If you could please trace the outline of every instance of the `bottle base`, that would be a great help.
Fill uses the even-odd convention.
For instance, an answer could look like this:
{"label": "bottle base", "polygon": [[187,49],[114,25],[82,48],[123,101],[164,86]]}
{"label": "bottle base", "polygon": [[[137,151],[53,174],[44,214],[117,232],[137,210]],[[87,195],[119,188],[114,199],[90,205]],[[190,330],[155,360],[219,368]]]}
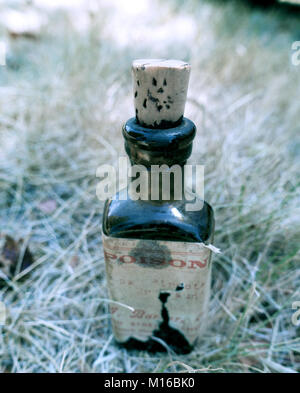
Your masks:
{"label": "bottle base", "polygon": [[[122,343],[115,341],[120,348],[124,348],[129,351],[133,351],[135,350],[142,351],[146,351],[150,353],[161,353],[168,352],[168,348],[161,343],[151,338],[145,342],[133,338],[129,338],[126,342]],[[182,346],[180,346],[180,342],[176,342],[176,346],[169,344],[167,346],[177,354],[182,355],[188,354],[194,349],[189,343],[185,342],[182,343]]]}
{"label": "bottle base", "polygon": [[[188,354],[193,350],[193,346],[189,344],[189,343],[183,334],[178,330],[171,327],[167,321],[162,321],[159,326],[159,329],[157,329],[153,332],[153,336],[146,341],[142,341],[131,337],[125,342],[121,343],[117,342],[118,345],[129,350],[143,350],[147,351],[151,353],[162,352],[168,352],[168,347],[176,353],[179,354]],[[164,342],[167,345],[163,345]]]}

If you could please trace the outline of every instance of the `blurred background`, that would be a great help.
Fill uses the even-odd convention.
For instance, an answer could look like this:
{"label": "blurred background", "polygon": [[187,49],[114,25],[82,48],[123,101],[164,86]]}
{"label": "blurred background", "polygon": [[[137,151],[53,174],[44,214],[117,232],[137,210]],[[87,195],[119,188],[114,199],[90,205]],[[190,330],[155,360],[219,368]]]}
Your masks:
{"label": "blurred background", "polygon": [[[300,372],[300,346],[299,327],[292,318],[294,302],[300,301],[299,246],[299,179],[300,17],[299,2],[216,0],[109,0],[64,0],[2,1],[0,5],[0,300],[6,306],[6,322],[0,329],[0,370],[7,372],[123,372],[196,370],[214,372]],[[134,115],[130,63],[137,58],[174,58],[191,62],[192,70],[185,115],[193,120],[198,127],[191,162],[205,164],[205,199],[215,208],[216,222],[215,244],[223,253],[214,257],[213,283],[208,329],[193,352],[186,357],[172,353],[153,355],[141,352],[127,352],[114,344],[110,322],[101,241],[101,220],[103,205],[96,197],[96,168],[103,163],[117,164],[118,157],[124,153],[121,125]]]}

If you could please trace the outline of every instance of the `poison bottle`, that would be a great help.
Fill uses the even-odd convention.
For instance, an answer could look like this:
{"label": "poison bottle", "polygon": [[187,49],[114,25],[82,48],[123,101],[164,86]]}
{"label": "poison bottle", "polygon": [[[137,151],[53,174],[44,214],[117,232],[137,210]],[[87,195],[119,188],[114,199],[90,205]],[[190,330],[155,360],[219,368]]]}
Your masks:
{"label": "poison bottle", "polygon": [[128,186],[106,201],[103,216],[102,235],[107,277],[112,325],[116,341],[127,348],[147,350],[152,352],[163,351],[168,347],[178,353],[187,353],[191,351],[206,326],[211,276],[211,257],[214,228],[214,215],[211,206],[186,188],[186,162],[192,151],[192,143],[196,133],[195,123],[183,116],[191,65],[177,60],[143,59],[134,61],[132,65],[136,116],[128,120],[123,127],[123,136],[125,140],[125,148],[132,166],[132,180]]}

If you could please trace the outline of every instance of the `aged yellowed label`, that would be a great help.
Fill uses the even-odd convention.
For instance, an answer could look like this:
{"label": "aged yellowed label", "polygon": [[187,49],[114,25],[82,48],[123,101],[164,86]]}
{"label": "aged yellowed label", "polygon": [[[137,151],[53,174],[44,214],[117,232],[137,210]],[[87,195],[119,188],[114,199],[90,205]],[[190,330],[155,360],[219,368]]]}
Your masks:
{"label": "aged yellowed label", "polygon": [[178,330],[188,341],[192,345],[200,334],[205,325],[207,307],[210,293],[211,259],[211,249],[203,243],[176,242],[170,241],[140,240],[108,237],[102,234],[109,293],[111,301],[110,308],[114,335],[119,342],[124,342],[131,338],[146,341],[167,324],[172,329]]}

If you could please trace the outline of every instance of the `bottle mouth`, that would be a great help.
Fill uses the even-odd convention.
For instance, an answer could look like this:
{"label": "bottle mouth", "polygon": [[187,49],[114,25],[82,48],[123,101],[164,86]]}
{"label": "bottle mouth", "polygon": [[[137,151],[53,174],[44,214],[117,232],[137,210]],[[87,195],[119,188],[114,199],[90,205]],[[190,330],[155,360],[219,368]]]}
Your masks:
{"label": "bottle mouth", "polygon": [[177,120],[175,121],[161,120],[158,124],[157,121],[154,121],[152,125],[144,123],[138,116],[137,114],[136,116],[136,122],[142,127],[144,127],[150,129],[158,129],[162,130],[163,129],[167,129],[176,127],[181,124],[182,120],[183,120],[183,116],[182,116]]}
{"label": "bottle mouth", "polygon": [[125,124],[122,131],[125,141],[125,149],[132,163],[146,165],[144,166],[155,165],[160,165],[165,164],[169,165],[178,164],[184,164],[190,155],[192,150],[192,143],[196,133],[196,126],[192,121],[184,117],[183,118],[179,125],[171,128],[159,128],[151,129],[148,127],[144,127],[137,122],[136,118],[129,119]]}

